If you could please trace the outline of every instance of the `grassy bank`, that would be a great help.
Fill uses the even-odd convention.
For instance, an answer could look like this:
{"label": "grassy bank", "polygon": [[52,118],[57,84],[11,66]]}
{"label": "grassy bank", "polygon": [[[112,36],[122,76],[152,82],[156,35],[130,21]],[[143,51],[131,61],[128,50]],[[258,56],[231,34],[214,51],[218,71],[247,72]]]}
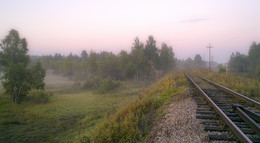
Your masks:
{"label": "grassy bank", "polygon": [[242,76],[235,75],[233,74],[217,73],[204,71],[200,70],[201,71],[194,71],[194,72],[203,76],[209,79],[227,87],[235,91],[245,95],[258,101],[260,101],[260,83],[258,80]]}
{"label": "grassy bank", "polygon": [[[182,73],[172,74],[165,77],[161,80],[149,88],[144,92],[138,96],[133,99],[132,101],[128,102],[119,108],[116,113],[113,114],[104,119],[90,132],[82,132],[77,141],[80,142],[125,142],[136,142],[145,140],[146,134],[147,136],[149,126],[151,125],[150,120],[151,116],[149,113],[165,104],[169,103],[168,99],[177,94],[184,94],[186,90],[186,79]],[[156,115],[160,115],[160,110],[158,110]]]}
{"label": "grassy bank", "polygon": [[48,75],[46,78],[46,90],[54,93],[54,95],[50,97],[50,101],[45,104],[35,104],[25,101],[18,105],[11,104],[10,96],[4,95],[0,95],[0,142],[26,142],[30,143],[41,142],[74,142],[79,135],[83,132],[88,133],[104,118],[115,112],[119,107],[132,100],[146,87],[146,83],[142,82],[122,82],[122,87],[116,91],[104,94],[97,94],[91,91],[83,90],[78,87],[75,87],[74,82],[58,76],[52,75]]}

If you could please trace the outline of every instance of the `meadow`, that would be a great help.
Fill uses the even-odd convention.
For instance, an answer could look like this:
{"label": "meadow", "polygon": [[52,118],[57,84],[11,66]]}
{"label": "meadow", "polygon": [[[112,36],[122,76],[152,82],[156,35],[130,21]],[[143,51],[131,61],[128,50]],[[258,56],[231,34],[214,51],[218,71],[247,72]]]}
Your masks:
{"label": "meadow", "polygon": [[28,101],[24,101],[18,105],[11,104],[10,96],[4,95],[2,87],[0,87],[0,142],[70,142],[74,142],[77,137],[81,136],[81,133],[87,134],[92,131],[93,128],[105,118],[116,111],[120,107],[131,101],[149,85],[149,82],[132,81],[127,81],[121,82],[121,87],[115,91],[103,94],[99,94],[91,91],[80,88],[79,84],[75,84],[75,82],[59,76],[48,73],[45,80],[46,86],[46,91],[54,93],[47,104],[35,104]]}

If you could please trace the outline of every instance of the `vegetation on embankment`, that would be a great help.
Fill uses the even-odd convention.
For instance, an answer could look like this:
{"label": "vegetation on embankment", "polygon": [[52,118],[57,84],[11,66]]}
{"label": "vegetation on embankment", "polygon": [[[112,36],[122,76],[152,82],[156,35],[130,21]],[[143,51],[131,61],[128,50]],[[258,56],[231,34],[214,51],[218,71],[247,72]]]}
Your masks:
{"label": "vegetation on embankment", "polygon": [[153,110],[163,105],[164,104],[168,104],[168,99],[177,94],[184,94],[186,91],[186,87],[187,81],[183,73],[179,73],[177,74],[173,74],[166,76],[159,81],[134,99],[117,110],[117,112],[104,119],[101,123],[96,126],[91,132],[87,133],[82,132],[78,139],[79,142],[136,142],[144,140],[146,135],[148,131],[149,124],[148,123],[149,119],[146,115]]}
{"label": "vegetation on embankment", "polygon": [[209,72],[205,70],[204,71],[200,70],[201,71],[196,71],[196,73],[201,75],[224,86],[225,86],[237,92],[245,95],[255,100],[260,101],[260,81],[256,79],[245,77],[233,74],[219,73]]}

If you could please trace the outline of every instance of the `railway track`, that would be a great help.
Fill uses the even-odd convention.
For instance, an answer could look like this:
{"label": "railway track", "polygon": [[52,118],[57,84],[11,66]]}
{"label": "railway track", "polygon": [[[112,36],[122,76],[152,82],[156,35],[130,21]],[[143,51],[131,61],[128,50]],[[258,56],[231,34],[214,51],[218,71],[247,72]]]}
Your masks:
{"label": "railway track", "polygon": [[186,76],[192,84],[194,88],[194,93],[193,91],[194,98],[197,103],[197,118],[202,119],[202,123],[204,126],[204,130],[210,132],[208,137],[210,141],[244,142],[248,143],[255,142],[260,142],[260,103],[245,96],[214,82],[200,76],[194,75],[190,76],[186,74]]}

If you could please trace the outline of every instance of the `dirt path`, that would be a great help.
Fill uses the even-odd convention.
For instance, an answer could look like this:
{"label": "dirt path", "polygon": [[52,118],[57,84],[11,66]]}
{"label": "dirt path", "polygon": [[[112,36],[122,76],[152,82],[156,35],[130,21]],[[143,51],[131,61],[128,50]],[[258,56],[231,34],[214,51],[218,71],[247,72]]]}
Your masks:
{"label": "dirt path", "polygon": [[196,110],[197,106],[195,102],[190,95],[177,95],[171,99],[173,100],[171,104],[166,107],[165,106],[164,112],[166,113],[152,128],[150,132],[150,136],[148,141],[146,142],[149,143],[158,143],[156,142],[165,143],[182,143],[207,142],[206,138],[207,132],[204,131],[202,126],[196,118]]}

